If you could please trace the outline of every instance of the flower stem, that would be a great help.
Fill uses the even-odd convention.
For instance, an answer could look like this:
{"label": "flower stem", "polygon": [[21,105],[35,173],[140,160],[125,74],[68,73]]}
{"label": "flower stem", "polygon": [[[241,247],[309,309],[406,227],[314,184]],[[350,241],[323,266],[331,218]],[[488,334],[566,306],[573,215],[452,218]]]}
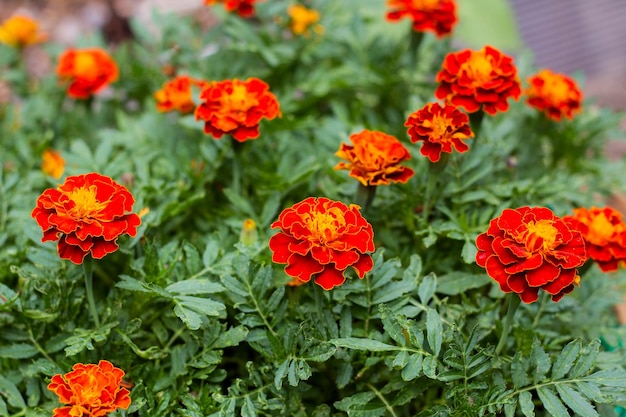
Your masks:
{"label": "flower stem", "polygon": [[85,286],[89,307],[92,318],[97,328],[100,328],[100,323],[97,310],[95,303],[93,292],[93,258],[89,255],[84,258],[83,264],[83,269],[85,280]]}
{"label": "flower stem", "polygon": [[484,118],[484,111],[480,110],[476,111],[478,112],[471,113],[469,116],[470,120],[470,125],[471,129],[475,136],[474,137],[474,147],[476,143],[477,142],[475,142],[479,135],[482,125]]}
{"label": "flower stem", "polygon": [[506,341],[511,329],[514,316],[520,304],[521,300],[517,294],[509,294],[507,301],[508,305],[507,312],[498,344],[495,351],[496,356],[497,354],[498,356],[506,344]]}
{"label": "flower stem", "polygon": [[243,143],[233,140],[232,144],[233,152],[232,175],[232,182],[231,186],[234,193],[241,196],[242,184],[242,167],[241,163],[242,147]]}
{"label": "flower stem", "polygon": [[438,162],[428,164],[429,166],[428,175],[426,183],[425,200],[423,206],[423,217],[426,222],[428,222],[431,210],[435,203],[434,192],[441,174],[445,168],[449,160],[450,154],[448,153],[442,153]]}
{"label": "flower stem", "polygon": [[358,205],[362,208],[362,211],[366,211],[370,206],[374,198],[376,192],[377,186],[368,185],[364,185],[361,183],[359,183],[356,193],[355,200]]}

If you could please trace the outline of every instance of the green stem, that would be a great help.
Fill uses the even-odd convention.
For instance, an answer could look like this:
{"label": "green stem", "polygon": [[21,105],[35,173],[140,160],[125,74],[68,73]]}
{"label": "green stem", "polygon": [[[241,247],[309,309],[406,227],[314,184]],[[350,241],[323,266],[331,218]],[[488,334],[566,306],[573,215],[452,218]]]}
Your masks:
{"label": "green stem", "polygon": [[428,222],[430,212],[436,201],[434,193],[441,174],[444,170],[449,160],[450,154],[448,153],[441,153],[439,161],[429,164],[428,176],[426,183],[425,199],[423,207],[423,217],[426,222]]}
{"label": "green stem", "polygon": [[96,306],[93,293],[93,258],[89,255],[84,258],[83,264],[83,269],[85,280],[85,286],[89,307],[91,315],[97,328],[101,327]]}
{"label": "green stem", "polygon": [[232,176],[232,189],[235,194],[241,195],[242,185],[242,167],[241,163],[242,147],[243,143],[233,140],[233,160],[232,169],[233,167]]}
{"label": "green stem", "polygon": [[409,49],[410,47],[411,67],[412,70],[416,69],[419,61],[419,55],[420,47],[425,33],[416,31],[411,28],[410,40]]}
{"label": "green stem", "polygon": [[371,204],[375,196],[376,191],[378,186],[368,185],[364,185],[359,182],[355,198],[356,203],[361,207],[363,212],[367,211]]}
{"label": "green stem", "polygon": [[365,384],[381,401],[391,416],[396,417],[397,417],[397,415],[394,410],[391,404],[389,403],[378,389],[369,383]]}
{"label": "green stem", "polygon": [[506,341],[511,329],[513,321],[514,316],[519,306],[521,301],[520,297],[516,294],[509,294],[507,299],[508,305],[507,313],[505,319],[499,341],[495,351],[496,356],[497,354],[498,356],[506,344]]}
{"label": "green stem", "polygon": [[484,118],[485,113],[481,110],[477,110],[479,111],[472,113],[469,115],[470,121],[470,125],[471,129],[475,136],[474,139],[474,146],[481,130],[482,125]]}

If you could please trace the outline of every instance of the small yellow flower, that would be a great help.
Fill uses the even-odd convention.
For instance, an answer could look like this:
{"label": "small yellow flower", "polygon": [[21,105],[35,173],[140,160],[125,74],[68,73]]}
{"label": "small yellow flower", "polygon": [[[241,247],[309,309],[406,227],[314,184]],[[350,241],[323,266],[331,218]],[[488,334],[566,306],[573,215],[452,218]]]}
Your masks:
{"label": "small yellow flower", "polygon": [[291,19],[290,26],[293,33],[297,35],[309,36],[309,31],[310,29],[317,34],[323,33],[323,26],[316,23],[320,20],[320,15],[318,11],[304,7],[304,6],[296,4],[289,7],[288,9],[288,13]]}
{"label": "small yellow flower", "polygon": [[240,234],[240,241],[245,245],[249,246],[255,243],[258,238],[258,234],[257,230],[256,223],[253,219],[247,218],[249,219],[244,220]]}
{"label": "small yellow flower", "polygon": [[64,172],[65,162],[64,158],[58,152],[51,149],[47,149],[42,155],[42,163],[41,168],[44,173],[53,177],[56,179],[60,178]]}
{"label": "small yellow flower", "polygon": [[0,42],[16,48],[23,48],[29,45],[42,42],[46,39],[46,35],[39,32],[39,27],[38,23],[29,17],[16,15],[4,21],[0,27]]}

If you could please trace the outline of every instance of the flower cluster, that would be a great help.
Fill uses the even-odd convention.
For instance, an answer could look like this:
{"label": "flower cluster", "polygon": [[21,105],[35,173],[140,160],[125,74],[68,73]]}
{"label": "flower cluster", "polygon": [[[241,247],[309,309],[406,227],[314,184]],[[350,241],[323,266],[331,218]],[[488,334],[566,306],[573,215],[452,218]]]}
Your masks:
{"label": "flower cluster", "polygon": [[125,388],[121,387],[122,379],[125,375],[124,371],[116,367],[111,363],[102,359],[97,365],[79,363],[74,365],[71,371],[63,375],[57,374],[52,377],[48,389],[58,396],[60,402],[67,405],[53,410],[53,417],[96,416],[105,416],[118,409],[128,409],[131,403],[130,392]]}
{"label": "flower cluster", "polygon": [[104,88],[109,84],[117,80],[118,76],[118,66],[105,50],[97,48],[91,49],[70,49],[64,52],[59,58],[58,66],[56,70],[59,77],[63,80],[69,82],[67,93],[70,97],[80,99],[85,99],[90,97]]}
{"label": "flower cluster", "polygon": [[343,203],[322,197],[310,197],[282,211],[278,219],[270,226],[281,230],[269,239],[269,246],[273,253],[272,260],[280,264],[287,264],[284,269],[286,274],[307,283],[313,277],[315,282],[327,291],[344,283],[346,269],[351,266],[361,278],[374,267],[369,253],[375,251],[372,226],[362,216],[357,205],[347,206]]}
{"label": "flower cluster", "polygon": [[364,130],[349,137],[353,145],[342,143],[335,155],[349,162],[339,162],[334,169],[338,170],[342,169],[349,170],[349,175],[357,180],[365,186],[373,186],[398,182],[405,183],[413,176],[414,171],[399,164],[411,158],[410,153],[398,139],[385,133],[377,131]]}
{"label": "flower cluster", "polygon": [[390,9],[386,16],[387,20],[392,21],[397,21],[403,18],[411,18],[413,30],[417,32],[424,32],[429,31],[433,32],[440,37],[450,34],[457,21],[456,12],[456,4],[455,0],[387,0],[387,4]]}
{"label": "flower cluster", "polygon": [[470,147],[463,141],[475,136],[469,126],[469,117],[454,106],[446,104],[442,106],[437,103],[431,103],[426,105],[421,109],[410,114],[405,122],[411,142],[415,143],[421,141],[423,143],[419,153],[425,156],[432,162],[439,162],[442,152],[451,153],[453,148],[458,152],[462,153],[467,151]]}
{"label": "flower cluster", "polygon": [[309,9],[304,6],[299,4],[289,6],[287,12],[290,18],[290,22],[289,26],[292,32],[297,35],[309,36],[311,30],[316,33],[320,34],[323,30],[323,27],[318,24],[320,17],[318,10]]}
{"label": "flower cluster", "polygon": [[591,209],[583,208],[574,209],[574,214],[570,216],[564,216],[564,220],[568,221],[574,229],[581,232],[586,245],[588,256],[597,263],[601,270],[606,272],[611,271],[616,271],[620,265],[626,261],[626,224],[622,219],[622,214],[610,207],[599,208],[593,206]]}
{"label": "flower cluster", "polygon": [[157,111],[163,112],[177,111],[184,114],[193,112],[196,108],[196,104],[193,100],[192,93],[192,86],[201,89],[206,85],[205,81],[192,78],[186,75],[180,75],[166,82],[161,89],[154,93],[154,97],[157,103]]}
{"label": "flower cluster", "polygon": [[236,141],[243,142],[249,139],[255,139],[259,137],[259,124],[262,118],[270,120],[281,115],[279,104],[275,96],[269,90],[269,85],[257,78],[250,78],[245,81],[241,81],[237,79],[211,82],[206,85],[200,96],[203,101],[196,109],[195,114],[196,120],[203,120],[205,124],[204,131],[218,139],[225,134],[230,134]]}
{"label": "flower cluster", "polygon": [[509,105],[507,100],[511,98],[518,99],[521,94],[521,89],[516,68],[511,58],[492,47],[487,46],[479,51],[465,50],[448,54],[445,58],[441,70],[437,75],[436,79],[440,83],[435,92],[436,97],[464,109],[471,114],[482,109],[486,113],[493,115],[500,111],[507,111]]}
{"label": "flower cluster", "polygon": [[43,230],[42,242],[58,240],[57,248],[60,257],[80,265],[86,256],[90,255],[98,259],[118,249],[117,238],[122,235],[127,234],[134,238],[141,221],[138,215],[130,213],[135,199],[128,190],[108,177],[95,173],[67,177],[64,183],[56,188],[49,188],[38,197],[36,205],[32,212],[32,216]]}
{"label": "flower cluster", "polygon": [[581,109],[582,94],[576,82],[571,78],[563,74],[555,73],[547,69],[544,69],[529,78],[528,81],[530,85],[524,92],[527,98],[527,102],[530,106],[534,107],[543,112],[550,118],[559,122],[562,118],[572,119]]}
{"label": "flower cluster", "polygon": [[45,41],[47,36],[39,31],[39,26],[37,22],[26,16],[16,15],[4,21],[0,27],[0,42],[13,47],[19,48],[23,48],[27,46]]}
{"label": "flower cluster", "polygon": [[515,292],[525,304],[537,301],[540,289],[551,295],[554,301],[559,301],[565,294],[570,293],[579,281],[577,268],[582,266],[587,259],[584,240],[582,234],[569,226],[567,222],[555,215],[550,209],[539,207],[533,208],[525,206],[517,209],[506,209],[496,218],[491,220],[488,230],[478,236],[476,242],[478,249],[476,260],[477,264],[486,269],[487,274],[499,284],[502,292]]}
{"label": "flower cluster", "polygon": [[223,4],[225,10],[231,13],[235,13],[244,18],[249,18],[255,16],[255,4],[257,0],[205,0],[205,5]]}

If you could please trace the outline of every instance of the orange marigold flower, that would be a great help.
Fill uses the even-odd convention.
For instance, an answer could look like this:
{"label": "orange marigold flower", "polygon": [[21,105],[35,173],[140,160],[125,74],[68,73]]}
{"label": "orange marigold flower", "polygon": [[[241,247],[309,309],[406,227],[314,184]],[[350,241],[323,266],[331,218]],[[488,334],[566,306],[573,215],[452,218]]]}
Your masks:
{"label": "orange marigold flower", "polygon": [[192,95],[192,86],[203,88],[207,82],[194,79],[186,75],[180,75],[166,82],[161,89],[154,93],[154,97],[157,103],[157,110],[160,112],[167,112],[176,110],[182,113],[190,113],[195,109],[196,105],[193,100]]}
{"label": "orange marigold flower", "polygon": [[543,112],[550,118],[559,122],[564,117],[570,119],[581,110],[582,94],[575,80],[563,74],[555,73],[547,69],[545,69],[527,79],[531,86],[524,92],[527,97],[527,103],[532,106]]}
{"label": "orange marigold flower", "polygon": [[255,139],[259,137],[259,124],[262,118],[273,119],[281,114],[279,104],[275,96],[269,90],[269,86],[258,78],[250,78],[245,81],[241,81],[237,79],[207,83],[199,98],[204,101],[196,109],[195,114],[196,120],[202,119],[205,123],[204,131],[219,140],[224,134],[230,134],[236,141],[243,142],[249,139]]}
{"label": "orange marigold flower", "polygon": [[291,30],[294,34],[308,36],[311,28],[314,32],[319,34],[323,31],[323,27],[317,23],[321,17],[317,10],[309,9],[302,5],[296,4],[289,7],[287,12],[290,17],[290,26]]}
{"label": "orange marigold flower", "polygon": [[406,17],[412,19],[413,23],[413,30],[417,32],[423,32],[430,31],[435,33],[439,38],[449,34],[452,30],[457,21],[456,12],[456,4],[455,0],[387,0],[387,5],[391,9],[386,16],[387,20],[392,21],[397,21]]}
{"label": "orange marigold flower", "polygon": [[70,49],[64,52],[59,58],[57,69],[57,74],[62,80],[70,82],[67,93],[71,97],[79,99],[85,99],[101,90],[118,78],[118,68],[116,64],[106,51],[98,48],[80,50]]}
{"label": "orange marigold flower", "polygon": [[55,374],[47,388],[58,396],[60,402],[68,405],[58,408],[54,408],[53,417],[92,416],[105,416],[119,408],[127,410],[131,403],[130,392],[122,386],[122,379],[125,374],[123,370],[117,368],[111,363],[102,359],[97,365],[79,363],[74,365],[71,371],[64,375]]}
{"label": "orange marigold flower", "polygon": [[511,57],[506,56],[493,47],[486,46],[480,51],[465,50],[454,53],[449,53],[445,58],[441,70],[437,75],[436,79],[440,83],[435,92],[436,97],[457,106],[462,107],[469,113],[473,113],[481,109],[487,113],[493,115],[500,111],[506,111],[508,107],[508,98],[518,99],[521,93],[521,88],[516,68]]}
{"label": "orange marigold flower", "polygon": [[488,230],[478,236],[476,241],[478,249],[476,260],[477,264],[486,269],[487,274],[499,284],[502,292],[516,292],[525,304],[537,301],[539,288],[552,296],[553,301],[559,301],[565,294],[570,293],[579,281],[577,268],[583,265],[587,258],[584,241],[580,232],[569,227],[565,221],[554,214],[550,209],[541,207],[531,208],[526,206],[516,209],[505,209],[499,217],[491,220]]}
{"label": "orange marigold flower", "polygon": [[64,158],[58,152],[50,149],[44,151],[42,155],[42,163],[41,168],[44,173],[58,179],[62,176],[63,172],[64,172],[65,162]]}
{"label": "orange marigold flower", "polygon": [[134,202],[132,194],[125,188],[108,177],[95,173],[67,177],[64,183],[56,188],[48,188],[38,197],[36,206],[31,214],[43,231],[42,241],[58,241],[57,249],[60,257],[80,265],[88,254],[98,259],[118,249],[117,238],[125,233],[134,238],[141,221],[139,216],[130,212]]}
{"label": "orange marigold flower", "polygon": [[237,13],[240,17],[245,18],[253,17],[255,14],[255,6],[256,0],[205,0],[205,5],[213,5],[221,3],[227,11],[233,13]]}
{"label": "orange marigold flower", "polygon": [[5,20],[0,27],[0,43],[3,43],[13,47],[22,48],[34,44],[42,42],[46,40],[46,35],[40,32],[38,24],[35,20],[25,16],[16,15]]}
{"label": "orange marigold flower", "polygon": [[375,251],[372,226],[362,217],[359,206],[354,205],[346,206],[344,203],[321,197],[310,197],[282,211],[277,221],[272,224],[271,228],[279,228],[280,232],[269,239],[269,246],[273,253],[272,260],[277,263],[287,264],[284,269],[286,274],[307,283],[313,277],[316,284],[327,290],[340,285],[345,281],[345,270],[351,266],[361,278],[373,268],[373,261],[368,253]]}
{"label": "orange marigold flower", "polygon": [[587,252],[590,258],[594,260],[603,272],[616,271],[620,265],[626,260],[626,224],[622,219],[622,214],[610,207],[601,208],[593,207],[591,209],[583,208],[574,209],[574,216],[565,216],[564,219],[570,223],[573,228],[581,232],[586,245]]}
{"label": "orange marigold flower", "polygon": [[406,183],[413,175],[414,171],[398,164],[411,158],[410,153],[398,139],[385,133],[378,131],[363,130],[359,133],[350,135],[350,140],[354,146],[342,143],[335,155],[349,162],[340,162],[333,168],[337,170],[344,169],[349,171],[349,175],[366,186],[388,184],[392,182]]}
{"label": "orange marigold flower", "polygon": [[442,107],[437,103],[428,103],[423,108],[410,114],[405,122],[411,142],[415,143],[419,141],[423,141],[420,153],[428,158],[432,162],[439,162],[442,152],[451,153],[453,148],[458,152],[462,153],[467,151],[470,147],[462,141],[474,137],[469,124],[469,117],[454,106],[446,104]]}

